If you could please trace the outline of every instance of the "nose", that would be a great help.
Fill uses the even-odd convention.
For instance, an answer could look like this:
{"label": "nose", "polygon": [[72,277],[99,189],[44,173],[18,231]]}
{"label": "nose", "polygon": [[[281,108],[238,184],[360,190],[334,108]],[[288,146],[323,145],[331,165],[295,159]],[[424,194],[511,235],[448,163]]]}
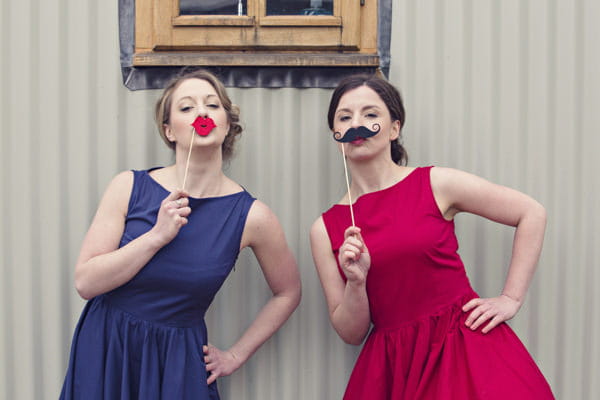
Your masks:
{"label": "nose", "polygon": [[208,109],[204,105],[200,105],[197,107],[198,111],[198,116],[205,118],[208,116]]}
{"label": "nose", "polygon": [[362,125],[360,117],[360,115],[355,115],[352,117],[351,126],[354,128],[356,128]]}

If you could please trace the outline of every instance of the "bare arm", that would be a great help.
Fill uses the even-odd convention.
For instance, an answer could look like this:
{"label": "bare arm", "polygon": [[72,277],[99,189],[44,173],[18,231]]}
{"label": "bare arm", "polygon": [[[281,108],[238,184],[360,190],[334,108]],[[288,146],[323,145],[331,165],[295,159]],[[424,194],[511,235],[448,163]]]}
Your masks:
{"label": "bare arm", "polygon": [[187,221],[190,210],[187,206],[187,198],[181,198],[181,205],[176,205],[175,200],[184,196],[184,192],[173,192],[163,201],[156,224],[150,231],[133,240],[125,246],[118,248],[124,229],[129,200],[133,182],[133,172],[127,171],[116,176],[109,185],[101,201],[95,216],[83,242],[75,270],[75,287],[82,298],[88,299],[116,288],[127,282],[136,275],[158,250],[170,241]]}
{"label": "bare arm", "polygon": [[287,244],[284,233],[276,217],[268,207],[259,201],[255,201],[250,210],[242,238],[241,247],[251,247],[258,260],[265,278],[273,294],[272,298],[265,304],[249,327],[235,344],[227,351],[221,351],[211,345],[204,347],[206,367],[211,373],[208,379],[208,384],[212,383],[217,377],[229,375],[238,368],[267,340],[282,326],[298,305],[301,297],[301,284],[295,259]]}
{"label": "bare arm", "polygon": [[346,239],[340,250],[340,264],[346,275],[348,281],[344,282],[340,275],[322,217],[313,224],[310,235],[312,254],[328,305],[330,319],[334,328],[338,334],[346,343],[358,345],[363,341],[368,332],[370,325],[370,313],[366,287],[366,278],[370,264],[370,258],[363,242],[358,228],[349,228],[346,232]]}
{"label": "bare arm", "polygon": [[546,222],[545,209],[531,197],[512,189],[492,183],[476,176],[456,170],[436,167],[431,170],[431,182],[438,205],[445,217],[451,218],[459,212],[469,212],[503,224],[515,227],[512,255],[505,285],[500,297],[492,299],[475,299],[465,305],[465,311],[473,310],[467,322],[472,329],[476,329],[484,322],[491,319],[490,323],[483,329],[485,333],[500,323],[514,316],[522,304],[538,263],[542,247]]}

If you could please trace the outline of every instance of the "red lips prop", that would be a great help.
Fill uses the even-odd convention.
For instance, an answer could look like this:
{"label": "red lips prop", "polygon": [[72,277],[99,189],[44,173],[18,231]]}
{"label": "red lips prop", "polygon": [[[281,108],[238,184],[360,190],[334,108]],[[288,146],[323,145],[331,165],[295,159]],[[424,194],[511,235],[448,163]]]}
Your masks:
{"label": "red lips prop", "polygon": [[212,130],[216,125],[212,119],[208,117],[206,118],[198,116],[195,121],[191,124],[194,128],[196,132],[199,136],[207,136]]}

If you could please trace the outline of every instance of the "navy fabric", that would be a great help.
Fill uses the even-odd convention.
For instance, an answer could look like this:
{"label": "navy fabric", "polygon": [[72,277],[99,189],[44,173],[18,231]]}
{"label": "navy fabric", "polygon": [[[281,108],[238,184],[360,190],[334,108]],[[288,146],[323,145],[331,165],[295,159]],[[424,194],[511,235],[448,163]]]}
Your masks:
{"label": "navy fabric", "polygon": [[[236,262],[247,215],[254,199],[248,192],[242,191],[229,195],[203,199],[190,198],[191,213],[187,225],[183,226],[174,240],[164,247],[127,283],[112,291],[89,300],[82,313],[74,334],[68,368],[60,399],[179,399],[214,400],[219,399],[216,382],[208,386],[202,348],[208,341],[204,318],[205,312]],[[124,232],[120,244],[120,248],[154,227],[161,202],[169,193],[145,171],[134,171],[134,180]]]}

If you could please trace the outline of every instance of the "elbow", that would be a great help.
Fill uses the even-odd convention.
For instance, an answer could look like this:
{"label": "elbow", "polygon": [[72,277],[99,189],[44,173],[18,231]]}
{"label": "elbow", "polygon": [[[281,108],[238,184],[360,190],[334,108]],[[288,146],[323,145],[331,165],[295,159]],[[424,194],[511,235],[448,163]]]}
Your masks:
{"label": "elbow", "polygon": [[289,290],[287,294],[284,296],[287,298],[288,302],[289,311],[290,315],[296,310],[299,305],[301,300],[302,294],[301,286],[299,285],[293,289]]}
{"label": "elbow", "polygon": [[95,297],[95,295],[92,291],[90,286],[86,281],[85,279],[84,279],[76,273],[75,278],[74,285],[77,292],[81,298],[85,300],[89,300],[94,297]]}
{"label": "elbow", "polygon": [[370,320],[367,316],[357,319],[356,316],[352,316],[348,317],[348,314],[342,312],[341,316],[336,307],[336,309],[330,312],[330,321],[334,329],[338,335],[346,344],[355,345],[357,346],[362,344],[370,329]]}
{"label": "elbow", "polygon": [[532,209],[531,213],[532,215],[538,222],[542,227],[543,230],[545,230],[547,221],[547,213],[545,207],[536,201],[533,206]]}
{"label": "elbow", "polygon": [[282,301],[289,314],[293,313],[295,309],[299,306],[302,294],[301,286],[299,282],[298,284],[287,288],[283,291],[275,293],[273,293],[273,298],[280,299],[279,301]]}
{"label": "elbow", "polygon": [[547,218],[547,215],[545,207],[534,199],[530,198],[530,201],[517,223],[513,226],[519,226],[522,222],[526,222],[529,226],[536,226],[540,229],[545,230]]}
{"label": "elbow", "polygon": [[291,296],[292,303],[293,305],[293,309],[295,309],[299,306],[302,296],[302,288],[300,283],[299,282],[297,286],[294,290]]}
{"label": "elbow", "polygon": [[302,285],[299,276],[292,285],[291,283],[286,290],[284,295],[288,300],[293,311],[297,308],[300,303],[302,296]]}
{"label": "elbow", "polygon": [[357,346],[362,344],[369,330],[369,325],[365,329],[357,327],[351,328],[347,326],[345,330],[343,327],[337,326],[332,322],[332,324],[338,335],[346,344],[353,345]]}
{"label": "elbow", "polygon": [[545,228],[547,221],[547,212],[545,208],[545,207],[538,203],[539,209],[539,214],[540,218],[543,222]]}
{"label": "elbow", "polygon": [[366,335],[366,334],[353,335],[349,334],[343,334],[342,332],[338,332],[338,334],[346,344],[357,346],[361,345],[363,342]]}
{"label": "elbow", "polygon": [[81,284],[76,281],[75,283],[75,287],[77,292],[82,299],[87,301],[94,297],[94,296],[85,286]]}

